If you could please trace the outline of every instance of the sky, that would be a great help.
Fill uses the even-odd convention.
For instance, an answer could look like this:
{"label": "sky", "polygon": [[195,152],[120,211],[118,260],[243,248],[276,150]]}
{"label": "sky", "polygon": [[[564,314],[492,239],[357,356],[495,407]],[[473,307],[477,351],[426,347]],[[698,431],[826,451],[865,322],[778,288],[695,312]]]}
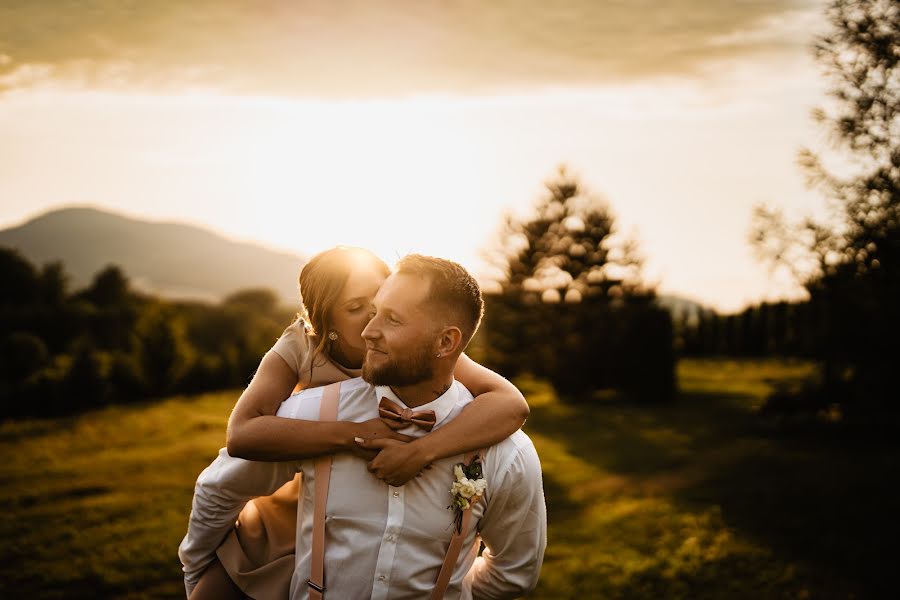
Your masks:
{"label": "sky", "polygon": [[645,275],[663,293],[679,294],[730,312],[763,299],[799,296],[798,286],[756,261],[747,237],[753,205],[767,202],[794,216],[821,213],[825,202],[806,187],[795,157],[802,147],[820,148],[827,142],[809,115],[823,100],[826,84],[811,57],[812,37],[823,29],[822,0],[498,2],[306,2],[297,0],[83,1],[0,0],[0,228],[14,225],[63,204],[92,205],[144,218],[206,225],[230,237],[306,254],[341,243],[366,246],[389,260],[411,251],[448,257],[484,274],[483,249],[493,243],[504,214],[527,215],[546,182],[563,163],[589,190],[609,203],[621,232],[636,239],[645,258]]}

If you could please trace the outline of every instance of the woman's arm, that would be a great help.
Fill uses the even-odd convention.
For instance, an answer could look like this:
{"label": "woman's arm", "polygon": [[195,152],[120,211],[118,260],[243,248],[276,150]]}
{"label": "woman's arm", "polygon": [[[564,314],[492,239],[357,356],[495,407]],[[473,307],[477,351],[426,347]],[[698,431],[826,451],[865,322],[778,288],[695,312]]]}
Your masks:
{"label": "woman's arm", "polygon": [[521,427],[531,412],[523,395],[513,384],[498,374],[480,365],[463,354],[458,361],[454,376],[475,395],[475,400],[466,406],[459,415],[444,426],[407,444],[394,444],[390,440],[357,442],[361,447],[382,450],[370,463],[369,470],[391,485],[400,486],[416,475],[426,466],[435,460],[489,447],[503,440]]}
{"label": "woman's arm", "polygon": [[254,377],[239,399],[229,419],[226,440],[227,452],[232,456],[249,460],[268,461],[294,460],[343,451],[359,453],[360,449],[354,442],[355,437],[367,439],[386,437],[397,440],[411,439],[396,433],[379,419],[358,423],[340,421],[325,422],[291,419],[274,416],[282,402],[291,394],[297,383],[297,375],[276,352],[270,351],[264,356]]}

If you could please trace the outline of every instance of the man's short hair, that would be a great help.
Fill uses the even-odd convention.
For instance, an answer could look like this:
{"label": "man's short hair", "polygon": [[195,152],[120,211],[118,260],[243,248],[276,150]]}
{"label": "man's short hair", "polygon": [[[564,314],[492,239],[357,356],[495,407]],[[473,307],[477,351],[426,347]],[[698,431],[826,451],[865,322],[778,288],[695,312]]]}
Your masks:
{"label": "man's short hair", "polygon": [[445,259],[417,254],[410,254],[400,259],[396,266],[395,273],[418,276],[428,280],[430,284],[429,292],[424,301],[437,314],[446,314],[453,324],[460,328],[463,337],[461,347],[465,348],[477,330],[484,312],[484,304],[480,286],[467,270],[457,263]]}

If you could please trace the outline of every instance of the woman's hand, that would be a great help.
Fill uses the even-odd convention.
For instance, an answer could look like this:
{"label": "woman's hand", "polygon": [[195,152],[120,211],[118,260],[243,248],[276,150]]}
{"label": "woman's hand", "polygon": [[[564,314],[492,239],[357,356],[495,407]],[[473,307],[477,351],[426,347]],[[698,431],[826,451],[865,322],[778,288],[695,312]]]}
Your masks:
{"label": "woman's hand", "polygon": [[398,487],[403,485],[428,467],[431,461],[418,445],[389,438],[381,438],[381,439],[357,441],[357,445],[368,451],[375,450],[379,453],[369,462],[368,470],[378,478],[393,486]]}
{"label": "woman's hand", "polygon": [[355,455],[368,461],[373,460],[381,450],[382,446],[375,445],[376,442],[389,441],[404,445],[415,438],[398,433],[394,430],[404,427],[404,423],[391,423],[379,418],[374,418],[367,421],[350,424],[354,442],[348,445],[348,449]]}

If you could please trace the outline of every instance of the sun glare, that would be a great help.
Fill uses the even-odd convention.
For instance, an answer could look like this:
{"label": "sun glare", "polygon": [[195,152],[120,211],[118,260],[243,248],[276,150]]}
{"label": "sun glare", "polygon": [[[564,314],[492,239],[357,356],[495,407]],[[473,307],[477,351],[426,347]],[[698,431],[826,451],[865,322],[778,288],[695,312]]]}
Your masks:
{"label": "sun glare", "polygon": [[[705,95],[703,89],[676,81],[616,88],[553,90],[493,96],[417,96],[401,99],[338,101],[223,95],[205,91],[167,95],[42,90],[8,96],[0,120],[6,138],[0,145],[0,176],[0,194],[16,203],[4,209],[25,219],[43,208],[66,203],[89,203],[141,217],[198,223],[237,238],[308,255],[339,243],[367,247],[389,262],[411,251],[453,258],[481,275],[489,272],[482,251],[493,244],[505,211],[525,216],[542,191],[542,183],[565,163],[592,191],[609,199],[621,231],[634,233],[645,257],[648,280],[660,282],[664,291],[700,296],[726,310],[774,292],[767,274],[745,247],[747,217],[754,202],[784,197],[810,199],[794,166],[794,151],[808,128],[802,120],[783,121],[781,105],[790,100],[804,112],[806,102],[789,87],[759,90],[747,74],[734,73],[730,87]],[[748,164],[768,175],[762,180],[742,166]],[[46,178],[47,164],[65,176]]]}
{"label": "sun glare", "polygon": [[[260,235],[286,247],[322,247],[342,243],[369,247],[389,261],[409,251],[429,251],[471,260],[473,254],[463,249],[479,247],[484,241],[470,236],[487,231],[473,224],[475,194],[469,193],[486,185],[478,177],[489,157],[481,155],[465,121],[455,117],[451,106],[429,100],[410,100],[399,102],[360,102],[333,104],[248,99],[252,118],[234,125],[232,144],[216,149],[222,164],[240,164],[235,194],[252,200],[242,213],[258,226]],[[260,206],[278,206],[275,218]]]}

